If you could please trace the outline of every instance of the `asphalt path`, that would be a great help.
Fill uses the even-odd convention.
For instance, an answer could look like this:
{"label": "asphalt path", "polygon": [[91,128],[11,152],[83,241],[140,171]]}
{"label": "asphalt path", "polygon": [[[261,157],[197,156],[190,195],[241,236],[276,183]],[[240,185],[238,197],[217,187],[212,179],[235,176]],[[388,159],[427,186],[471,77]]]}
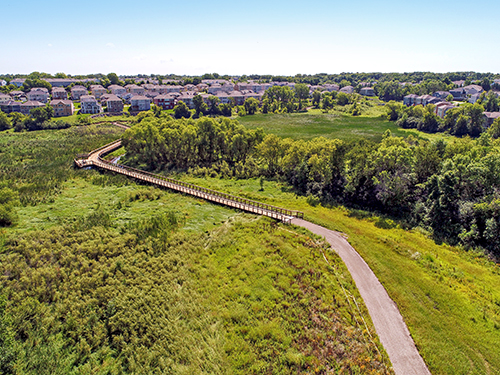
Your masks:
{"label": "asphalt path", "polygon": [[341,234],[301,219],[293,218],[290,223],[305,228],[318,235],[322,236],[339,255],[347,267],[367,307],[379,338],[389,357],[396,375],[431,375],[417,349],[406,325],[397,307],[375,275],[363,259]]}

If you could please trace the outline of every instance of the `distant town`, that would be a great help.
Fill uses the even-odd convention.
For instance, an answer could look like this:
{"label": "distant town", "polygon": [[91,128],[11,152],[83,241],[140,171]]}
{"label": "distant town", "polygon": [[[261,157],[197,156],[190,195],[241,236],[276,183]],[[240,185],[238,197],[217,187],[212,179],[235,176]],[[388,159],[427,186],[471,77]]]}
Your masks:
{"label": "distant town", "polygon": [[[264,79],[241,79],[241,77],[218,79],[213,78],[193,80],[165,80],[149,77],[119,77],[112,73],[115,83],[108,79],[96,78],[44,78],[34,79],[39,83],[34,85],[44,87],[30,87],[25,84],[30,78],[1,79],[0,110],[8,114],[17,112],[26,115],[30,114],[32,109],[49,106],[53,108],[53,117],[63,117],[75,114],[123,114],[125,110],[131,114],[150,110],[152,103],[164,110],[172,110],[180,102],[185,103],[190,110],[195,108],[194,97],[199,95],[208,106],[211,97],[215,96],[219,104],[243,105],[247,99],[252,98],[261,102],[266,91],[275,86],[286,86],[294,90],[295,82]],[[488,80],[487,87],[480,81],[469,82],[462,80],[449,81],[448,90],[438,90],[421,95],[411,93],[403,96],[396,94],[391,97],[381,93],[383,84],[376,81],[354,83],[344,80],[338,83],[306,84],[311,98],[315,92],[341,92],[349,95],[355,93],[367,97],[378,96],[382,99],[401,100],[407,106],[427,105],[434,104],[434,113],[442,119],[450,109],[457,107],[460,102],[475,103],[484,99],[487,92],[491,92],[496,98],[500,98],[500,79]],[[484,110],[485,126],[489,125],[500,116],[498,109],[492,111]],[[416,82],[396,82],[402,91],[420,83]]]}

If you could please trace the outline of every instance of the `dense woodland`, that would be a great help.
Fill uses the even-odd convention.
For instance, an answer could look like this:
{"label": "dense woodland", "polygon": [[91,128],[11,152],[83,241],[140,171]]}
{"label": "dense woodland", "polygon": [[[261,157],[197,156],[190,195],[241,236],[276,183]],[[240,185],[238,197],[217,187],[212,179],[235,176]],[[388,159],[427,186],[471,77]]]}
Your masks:
{"label": "dense woodland", "polygon": [[500,256],[500,143],[485,132],[477,141],[467,138],[432,142],[412,137],[402,138],[386,133],[380,143],[362,141],[349,143],[338,140],[319,138],[310,141],[283,139],[273,135],[265,135],[260,131],[248,131],[234,120],[205,118],[198,120],[182,120],[146,118],[126,132],[123,138],[126,149],[128,163],[150,170],[165,170],[188,171],[200,175],[243,178],[258,176],[284,180],[294,187],[298,193],[315,197],[326,203],[339,203],[354,207],[378,211],[400,218],[409,226],[419,226],[431,232],[436,239],[486,249]]}

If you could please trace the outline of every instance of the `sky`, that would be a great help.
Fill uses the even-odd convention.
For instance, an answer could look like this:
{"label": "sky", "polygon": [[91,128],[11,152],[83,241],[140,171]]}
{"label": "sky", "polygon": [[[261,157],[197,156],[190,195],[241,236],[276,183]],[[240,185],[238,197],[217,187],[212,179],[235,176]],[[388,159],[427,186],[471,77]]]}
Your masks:
{"label": "sky", "polygon": [[261,74],[284,75],[353,72],[408,72],[417,71],[450,72],[455,71],[500,72],[500,29],[495,21],[500,11],[500,0],[485,0],[479,3],[459,0],[422,0],[413,2],[385,0],[276,1],[272,0],[234,1],[219,0],[205,1],[173,1],[169,0],[123,1],[90,0],[74,2],[51,0],[45,2],[29,0],[2,0],[1,25],[6,35],[0,39],[0,74],[26,74],[36,71],[54,74],[60,71],[71,75],[115,72],[120,75],[147,74],[161,74],[198,75],[215,72],[224,75]]}

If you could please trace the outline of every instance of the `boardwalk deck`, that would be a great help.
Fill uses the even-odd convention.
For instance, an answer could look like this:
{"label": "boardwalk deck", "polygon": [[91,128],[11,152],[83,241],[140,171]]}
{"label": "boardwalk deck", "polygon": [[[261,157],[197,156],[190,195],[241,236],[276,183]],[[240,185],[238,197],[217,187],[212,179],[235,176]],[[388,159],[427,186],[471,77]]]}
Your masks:
{"label": "boardwalk deck", "polygon": [[125,166],[117,165],[104,160],[103,156],[121,147],[121,141],[119,140],[103,146],[87,154],[78,155],[85,158],[75,159],[75,164],[80,168],[93,166],[149,183],[217,203],[256,214],[270,217],[286,223],[290,222],[294,218],[303,218],[304,216],[302,212],[274,206],[240,197],[206,188],[158,175]]}

